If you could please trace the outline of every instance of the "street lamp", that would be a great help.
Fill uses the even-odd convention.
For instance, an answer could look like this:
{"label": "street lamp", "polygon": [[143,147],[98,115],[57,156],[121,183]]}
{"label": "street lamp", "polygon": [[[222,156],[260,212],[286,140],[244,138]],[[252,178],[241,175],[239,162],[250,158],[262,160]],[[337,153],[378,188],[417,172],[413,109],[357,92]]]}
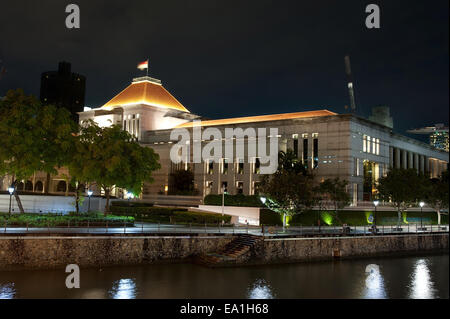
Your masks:
{"label": "street lamp", "polygon": [[90,211],[90,206],[91,196],[93,195],[93,191],[92,190],[88,190],[88,192],[87,192],[89,200],[88,201],[88,214]]}
{"label": "street lamp", "polygon": [[131,192],[127,192],[128,204],[129,207],[130,205],[130,199],[134,197],[132,193]]}
{"label": "street lamp", "polygon": [[377,200],[376,199],[373,203],[375,208],[374,217],[374,225],[373,227],[375,232],[377,231],[376,228],[376,222],[377,206],[379,205],[379,201]]}
{"label": "street lamp", "polygon": [[423,225],[423,207],[425,204],[422,200],[419,204],[421,208],[421,229],[419,229],[423,231],[424,230]]}
{"label": "street lamp", "polygon": [[13,187],[9,187],[8,190],[10,194],[9,209],[9,214],[11,214],[11,208],[12,200],[12,196],[15,190],[15,188]]}

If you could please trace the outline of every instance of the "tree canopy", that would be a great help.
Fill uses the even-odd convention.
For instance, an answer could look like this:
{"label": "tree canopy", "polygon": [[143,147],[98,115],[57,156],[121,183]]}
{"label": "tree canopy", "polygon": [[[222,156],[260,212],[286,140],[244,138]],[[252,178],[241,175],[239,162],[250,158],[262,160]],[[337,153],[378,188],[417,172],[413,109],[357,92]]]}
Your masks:
{"label": "tree canopy", "polygon": [[111,190],[115,187],[123,188],[137,196],[141,193],[144,182],[152,182],[152,172],[160,168],[159,157],[151,148],[141,146],[129,133],[125,131],[119,126],[115,125],[108,127],[100,127],[92,121],[90,121],[81,126],[79,135],[75,145],[75,151],[68,165],[70,175],[74,177],[77,181],[84,183],[94,183],[103,189],[107,199],[105,212],[109,211],[109,201]]}
{"label": "tree canopy", "polygon": [[277,172],[271,176],[266,175],[262,178],[260,186],[260,192],[266,199],[265,205],[270,209],[276,212],[283,214],[291,215],[303,212],[307,210],[313,206],[317,200],[316,193],[313,182],[314,176],[305,170],[304,167],[291,150],[279,153],[279,164]]}
{"label": "tree canopy", "polygon": [[428,179],[424,174],[418,174],[416,169],[404,169],[392,168],[387,174],[387,175],[379,179],[377,185],[378,197],[385,202],[391,202],[394,207],[396,207],[398,214],[398,226],[401,222],[401,213],[413,205],[417,204],[418,201],[426,199],[426,187]]}

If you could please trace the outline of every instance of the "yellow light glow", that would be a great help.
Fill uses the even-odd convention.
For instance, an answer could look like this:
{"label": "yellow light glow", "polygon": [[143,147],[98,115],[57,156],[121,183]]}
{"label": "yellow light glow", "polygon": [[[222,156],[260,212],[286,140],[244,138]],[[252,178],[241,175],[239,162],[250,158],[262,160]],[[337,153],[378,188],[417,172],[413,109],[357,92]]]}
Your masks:
{"label": "yellow light glow", "polygon": [[[247,123],[260,122],[282,120],[292,119],[307,118],[329,116],[336,115],[338,114],[327,110],[319,110],[317,111],[313,111],[290,113],[279,114],[256,116],[235,118],[214,120],[204,121],[201,122],[201,126],[211,126],[226,125]],[[178,128],[182,128],[193,127],[194,123],[190,122],[177,126]],[[200,126],[200,123],[196,122],[194,126]]]}
{"label": "yellow light glow", "polygon": [[123,107],[140,104],[158,107],[160,108],[173,109],[189,113],[189,111],[174,97],[160,84],[148,81],[141,81],[137,82],[134,82],[103,106],[106,109],[111,109],[119,106]]}

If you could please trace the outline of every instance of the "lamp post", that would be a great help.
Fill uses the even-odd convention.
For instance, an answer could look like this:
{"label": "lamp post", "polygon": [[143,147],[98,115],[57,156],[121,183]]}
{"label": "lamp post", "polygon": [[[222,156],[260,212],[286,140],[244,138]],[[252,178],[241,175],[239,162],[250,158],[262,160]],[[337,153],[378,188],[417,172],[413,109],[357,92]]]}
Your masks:
{"label": "lamp post", "polygon": [[9,209],[9,216],[11,213],[12,197],[12,196],[15,190],[15,188],[13,187],[9,187],[8,190],[10,194]]}
{"label": "lamp post", "polygon": [[93,193],[93,192],[92,190],[88,190],[87,195],[88,193],[88,214],[90,211],[90,205],[91,197]]}
{"label": "lamp post", "polygon": [[130,199],[132,199],[134,197],[132,193],[131,192],[127,192],[128,204],[129,207],[130,205]]}
{"label": "lamp post", "polygon": [[377,200],[376,199],[373,203],[375,208],[374,217],[374,223],[373,227],[376,234],[377,231],[376,224],[376,222],[377,206],[379,205],[379,201]]}
{"label": "lamp post", "polygon": [[423,225],[423,207],[425,203],[424,203],[422,200],[419,204],[421,208],[421,229],[419,229],[423,231],[424,230]]}

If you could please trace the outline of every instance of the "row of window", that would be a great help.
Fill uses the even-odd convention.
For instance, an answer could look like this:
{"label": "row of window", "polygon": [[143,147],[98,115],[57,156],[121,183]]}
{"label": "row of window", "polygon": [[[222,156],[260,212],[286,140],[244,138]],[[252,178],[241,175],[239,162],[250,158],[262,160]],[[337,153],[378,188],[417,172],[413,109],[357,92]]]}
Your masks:
{"label": "row of window", "polygon": [[[244,192],[244,182],[242,181],[236,181],[235,184],[235,193],[238,194],[243,194]],[[207,195],[212,193],[213,192],[214,182],[212,181],[206,181],[206,193]],[[252,184],[252,191],[251,189],[252,194],[258,194],[259,190],[259,181],[254,181]],[[227,193],[229,192],[228,187],[228,183],[227,181],[223,181],[220,185],[221,185],[220,193],[223,192]]]}
{"label": "row of window", "polygon": [[[225,158],[222,158],[219,166],[220,172],[220,174],[224,174],[224,175],[228,174],[229,169],[230,165],[229,160]],[[236,159],[235,163],[235,172],[238,174],[244,174],[244,159]],[[206,174],[213,175],[214,173],[214,160],[210,159],[206,161]],[[255,158],[254,161],[251,166],[252,166],[251,171],[255,174],[259,174],[260,172],[260,166],[261,166],[259,158]]]}
{"label": "row of window", "polygon": [[123,124],[123,129],[129,133],[137,138],[139,138],[140,130],[140,123],[139,114],[128,114],[130,115],[124,117]]}
{"label": "row of window", "polygon": [[363,135],[363,152],[367,153],[371,153],[377,155],[381,154],[380,153],[380,140],[377,138],[371,137],[367,135]]}
{"label": "row of window", "polygon": [[[311,159],[312,167],[313,169],[317,168],[319,163],[319,158],[318,151],[319,143],[318,138],[319,134],[317,133],[313,133],[312,136],[313,140],[312,161]],[[309,168],[308,161],[308,152],[309,142],[308,135],[309,134],[306,133],[302,134],[303,143],[302,162],[305,166],[305,168]],[[299,157],[299,138],[298,134],[294,134],[292,135],[293,141],[293,149],[294,153],[297,158]]]}

